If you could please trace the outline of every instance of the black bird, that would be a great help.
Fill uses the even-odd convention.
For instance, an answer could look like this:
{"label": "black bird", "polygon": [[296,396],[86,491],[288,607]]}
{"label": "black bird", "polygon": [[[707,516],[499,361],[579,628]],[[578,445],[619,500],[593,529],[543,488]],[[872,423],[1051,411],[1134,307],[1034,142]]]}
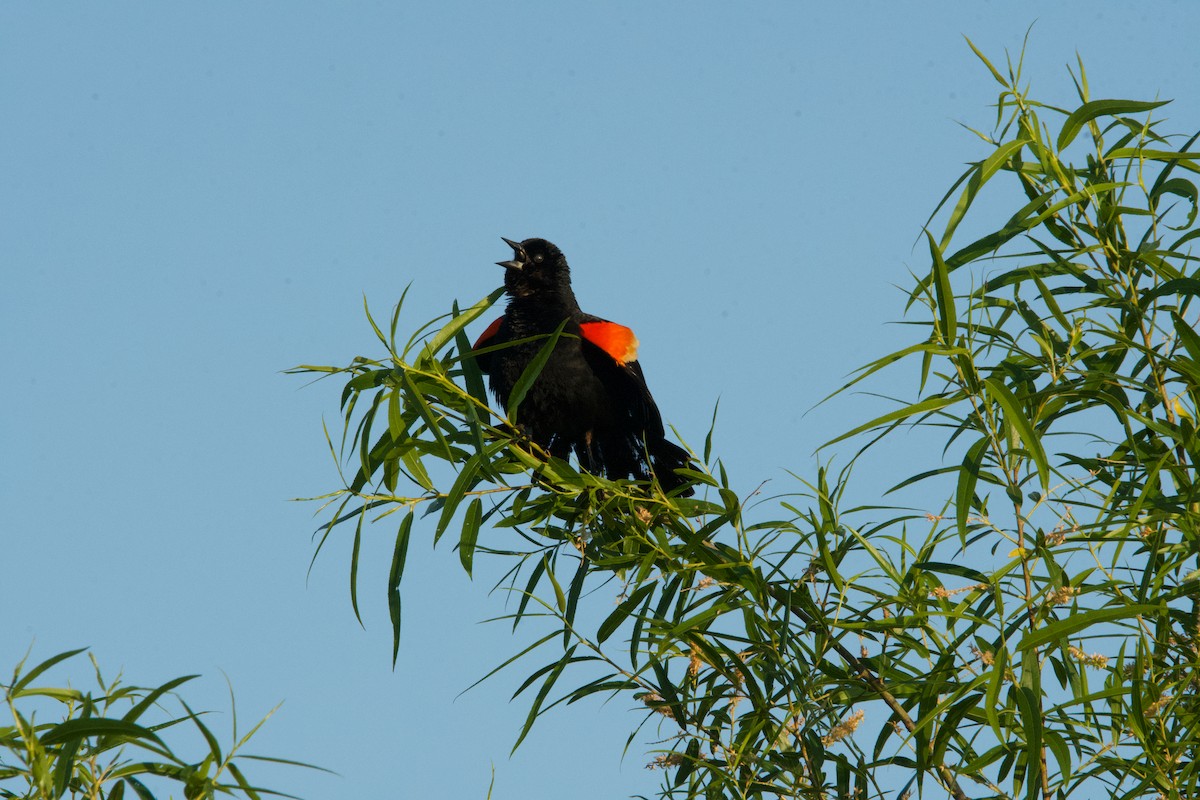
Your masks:
{"label": "black bird", "polygon": [[[638,341],[631,329],[583,312],[572,290],[568,263],[557,246],[537,237],[518,242],[504,238],[515,254],[511,260],[496,262],[505,269],[505,289],[509,299],[503,316],[492,323],[475,343],[475,350],[532,337],[542,338],[476,355],[480,368],[488,374],[491,390],[505,409],[518,378],[546,344],[546,337],[567,321],[551,355],[517,408],[517,421],[531,440],[555,456],[566,460],[573,451],[582,466],[612,479],[632,478],[647,481],[653,475],[667,492],[687,485],[687,480],[674,471],[692,466],[688,452],[666,439],[661,416],[648,388],[637,358]],[[686,488],[679,494],[689,496],[692,489]]]}

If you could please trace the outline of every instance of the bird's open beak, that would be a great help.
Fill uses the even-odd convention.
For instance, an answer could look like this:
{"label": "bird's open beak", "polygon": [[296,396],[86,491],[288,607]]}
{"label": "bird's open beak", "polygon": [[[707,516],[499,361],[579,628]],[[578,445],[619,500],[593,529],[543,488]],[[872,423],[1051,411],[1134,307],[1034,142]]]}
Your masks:
{"label": "bird's open beak", "polygon": [[513,249],[515,258],[511,260],[495,262],[498,265],[510,269],[521,269],[528,260],[525,252],[520,243],[516,242],[505,237],[500,238]]}

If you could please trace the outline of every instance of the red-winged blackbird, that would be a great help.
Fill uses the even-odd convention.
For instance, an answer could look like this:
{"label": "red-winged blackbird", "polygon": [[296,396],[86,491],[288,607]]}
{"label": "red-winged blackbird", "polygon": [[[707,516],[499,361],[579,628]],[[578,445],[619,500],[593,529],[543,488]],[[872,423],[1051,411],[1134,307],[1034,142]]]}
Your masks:
{"label": "red-winged blackbird", "polygon": [[492,323],[473,346],[477,349],[533,337],[541,338],[476,355],[481,369],[489,375],[491,390],[505,409],[521,374],[547,343],[546,337],[567,322],[550,356],[518,407],[517,420],[531,440],[555,456],[566,460],[573,451],[583,467],[613,479],[629,478],[648,480],[652,471],[667,492],[687,484],[674,470],[691,466],[688,452],[666,440],[663,423],[636,358],[638,342],[631,329],[582,312],[572,291],[568,263],[556,245],[534,237],[520,242],[503,239],[514,251],[513,259],[496,263],[505,268],[505,289],[509,298],[504,315]]}

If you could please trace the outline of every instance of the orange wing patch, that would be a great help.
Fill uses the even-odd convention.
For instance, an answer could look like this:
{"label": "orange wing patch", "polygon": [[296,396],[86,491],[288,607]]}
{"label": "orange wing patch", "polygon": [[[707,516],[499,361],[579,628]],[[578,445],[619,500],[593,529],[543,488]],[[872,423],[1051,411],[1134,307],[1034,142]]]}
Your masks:
{"label": "orange wing patch", "polygon": [[618,363],[623,365],[636,360],[639,343],[632,330],[624,326],[609,321],[580,323],[581,336],[586,340],[599,347],[615,359]]}
{"label": "orange wing patch", "polygon": [[478,349],[486,345],[488,340],[496,335],[503,321],[502,316],[491,323],[480,336],[473,345],[473,349]]}

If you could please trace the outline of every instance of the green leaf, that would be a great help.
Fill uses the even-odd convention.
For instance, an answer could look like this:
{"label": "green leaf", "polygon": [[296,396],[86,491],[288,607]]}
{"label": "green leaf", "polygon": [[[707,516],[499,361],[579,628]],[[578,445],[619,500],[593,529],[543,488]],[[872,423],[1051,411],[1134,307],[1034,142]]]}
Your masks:
{"label": "green leaf", "polygon": [[949,279],[949,273],[939,248],[931,234],[925,230],[933,263],[934,285],[940,329],[944,343],[951,346],[955,344],[957,333],[957,318],[954,298]]}
{"label": "green leaf", "polygon": [[597,633],[597,643],[602,643],[612,635],[629,616],[636,607],[656,588],[657,583],[647,583],[636,590],[623,601],[616,608],[604,621],[599,627]]}
{"label": "green leaf", "polygon": [[1131,605],[1108,607],[1075,613],[1068,617],[1048,624],[1044,627],[1026,634],[1017,647],[1018,651],[1026,651],[1056,641],[1093,626],[1118,620],[1144,616],[1155,619],[1164,613],[1164,608],[1158,604],[1131,604]]}
{"label": "green leaf", "polygon": [[19,679],[14,682],[7,692],[12,698],[21,697],[22,689],[39,676],[57,664],[85,651],[86,647],[58,654],[44,661],[36,666]]}
{"label": "green leaf", "polygon": [[964,38],[972,51],[988,69],[991,73],[994,79],[1004,88],[1009,88],[1008,82],[968,37],[964,35]]}
{"label": "green leaf", "polygon": [[959,733],[959,726],[963,719],[979,705],[983,698],[983,693],[971,692],[946,712],[944,703],[939,705],[938,723],[936,736],[933,738],[931,760],[935,764],[942,763],[946,752],[952,739]]}
{"label": "green leaf", "polygon": [[[481,465],[489,456],[489,450],[471,457],[462,465],[459,474],[444,498],[444,503],[434,534],[434,540],[435,546],[447,529],[463,498],[468,490],[474,486],[477,474]],[[505,446],[504,442],[494,446]]]}
{"label": "green leaf", "polygon": [[[981,188],[1024,147],[1030,143],[1023,137],[998,145],[994,152],[970,171],[970,178],[949,218],[940,243],[940,248],[944,250],[949,244],[953,235]],[[939,251],[938,258],[942,257]]]}
{"label": "green leaf", "polygon": [[1026,777],[1028,792],[1027,797],[1034,800],[1040,796],[1041,752],[1041,732],[1045,723],[1038,704],[1038,698],[1032,690],[1024,686],[1013,686],[1010,690],[1020,715],[1021,729],[1024,733],[1027,771]]}
{"label": "green leaf", "polygon": [[104,736],[112,736],[135,740],[147,740],[162,744],[161,740],[154,731],[123,719],[96,718],[69,719],[54,726],[39,736],[41,744],[46,745],[63,744],[74,739]]}
{"label": "green leaf", "polygon": [[1200,280],[1193,278],[1177,278],[1166,281],[1143,295],[1141,303],[1143,307],[1149,307],[1149,301],[1165,296],[1172,295],[1193,296],[1200,295]]}
{"label": "green leaf", "polygon": [[961,465],[956,490],[955,508],[956,512],[956,523],[960,536],[967,536],[967,524],[977,484],[982,467],[983,456],[990,442],[989,437],[983,437],[975,442],[968,450]]}
{"label": "green leaf", "polygon": [[416,449],[407,449],[401,454],[400,459],[407,469],[414,481],[423,489],[430,492],[434,491],[434,484],[420,457],[420,455]]}
{"label": "green leaf", "polygon": [[157,800],[155,796],[144,784],[132,777],[125,777],[123,782],[132,787],[140,800]]}
{"label": "green leaf", "polygon": [[445,460],[453,462],[454,454],[442,430],[439,416],[433,410],[421,390],[413,379],[410,372],[404,371],[403,380],[408,389],[407,398],[412,401],[441,448]]}
{"label": "green leaf", "polygon": [[426,345],[423,351],[423,356],[433,358],[442,347],[457,335],[456,334],[480,316],[493,305],[504,293],[504,287],[499,287],[483,299],[477,302],[457,316],[455,316],[432,337]]}
{"label": "green leaf", "polygon": [[525,368],[521,375],[515,383],[509,397],[506,413],[510,420],[516,420],[516,412],[525,396],[539,375],[552,354],[563,331],[569,320],[564,319],[549,337],[538,353]]}
{"label": "green leaf", "polygon": [[566,598],[561,586],[554,572],[547,561],[545,573],[551,582],[555,595],[556,604],[559,612],[565,614],[567,606]]}
{"label": "green leaf", "polygon": [[577,608],[588,569],[588,561],[586,557],[581,557],[575,573],[568,588],[566,608],[563,615],[566,623],[564,634],[564,648],[568,644],[570,633],[570,628],[573,628]]}
{"label": "green leaf", "polygon": [[188,713],[189,717],[197,729],[202,735],[209,747],[209,755],[206,760],[211,759],[215,762],[219,763],[223,760],[221,747],[217,738],[207,726],[202,721],[199,714],[193,711],[187,703],[180,698],[180,702]]}
{"label": "green leaf", "polygon": [[937,395],[907,406],[876,418],[849,431],[821,445],[822,449],[876,427],[901,421],[915,415],[935,412],[962,400],[964,396],[961,391],[943,395]]}
{"label": "green leaf", "polygon": [[1180,341],[1193,360],[1200,362],[1200,337],[1190,325],[1176,312],[1172,311],[1171,316],[1175,331]]}
{"label": "green leaf", "polygon": [[1040,440],[1028,418],[1024,414],[1016,398],[1001,381],[994,378],[986,378],[983,382],[987,393],[1004,411],[1005,419],[1018,435],[1037,468],[1043,492],[1049,492],[1049,464]]}
{"label": "green leaf", "polygon": [[365,627],[362,620],[357,601],[357,585],[360,551],[361,547],[362,529],[365,515],[360,514],[356,523],[352,547],[350,567],[350,578],[349,582],[350,596],[353,611],[360,626]]}
{"label": "green leaf", "polygon": [[469,577],[472,573],[473,557],[482,520],[482,502],[480,498],[474,497],[469,505],[464,520],[458,547],[460,561]]}
{"label": "green leaf", "polygon": [[1145,101],[1117,100],[1097,100],[1085,103],[1070,114],[1065,121],[1059,134],[1056,146],[1060,151],[1066,148],[1074,139],[1083,125],[1102,116],[1115,116],[1146,111],[1168,104],[1170,100],[1149,102]]}
{"label": "green leaf", "polygon": [[[529,601],[534,595],[537,586],[543,573],[547,570],[547,559],[544,557],[537,561],[524,590],[521,594],[521,598],[519,602],[517,611],[513,616],[513,630],[515,631],[517,626],[524,614]],[[557,634],[551,634],[552,637]]]}
{"label": "green leaf", "polygon": [[[487,396],[484,377],[477,360],[470,356],[472,349],[471,344],[464,332],[460,330],[456,335],[455,340],[460,356],[460,366],[468,393],[475,399],[481,403],[487,403]],[[468,404],[467,408],[474,412],[474,406]]]}
{"label": "green leaf", "polygon": [[573,655],[578,645],[568,649],[549,672],[532,704],[526,720],[510,754],[516,751],[528,733],[537,717],[547,696],[567,665],[573,661]]}
{"label": "green leaf", "polygon": [[395,541],[394,550],[388,580],[388,597],[389,613],[393,634],[393,668],[397,662],[401,624],[401,598],[399,588],[403,574],[413,520],[413,513],[410,509],[400,524]]}
{"label": "green leaf", "polygon": [[179,686],[199,676],[196,675],[188,675],[171,680],[151,691],[131,708],[121,719],[126,722],[133,722],[143,713],[152,706],[165,694],[172,691]]}
{"label": "green leaf", "polygon": [[988,673],[988,685],[985,701],[982,705],[989,724],[993,733],[998,740],[1003,741],[1007,738],[1004,733],[1006,727],[1001,720],[1000,713],[1004,709],[1000,701],[1000,694],[1008,679],[1009,656],[1007,648],[1002,641],[992,653],[993,662]]}
{"label": "green leaf", "polygon": [[1066,740],[1053,728],[1047,726],[1042,732],[1042,740],[1053,754],[1058,766],[1060,775],[1071,775],[1072,761],[1070,753],[1070,748]]}

